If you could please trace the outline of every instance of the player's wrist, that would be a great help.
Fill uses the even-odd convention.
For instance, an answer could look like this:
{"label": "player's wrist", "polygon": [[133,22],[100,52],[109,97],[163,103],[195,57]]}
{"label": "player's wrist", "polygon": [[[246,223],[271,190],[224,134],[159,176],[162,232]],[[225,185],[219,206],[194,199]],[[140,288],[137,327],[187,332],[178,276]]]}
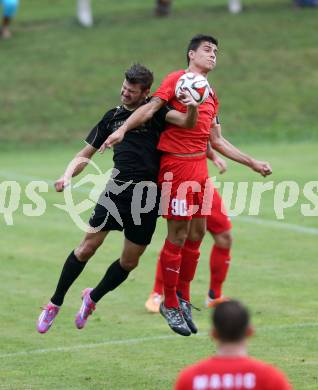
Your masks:
{"label": "player's wrist", "polygon": [[122,134],[125,135],[126,133],[129,129],[126,124],[125,122],[124,124],[119,127],[117,131]]}
{"label": "player's wrist", "polygon": [[217,163],[218,161],[218,157],[214,151],[210,151],[210,158],[213,163]]}
{"label": "player's wrist", "polygon": [[251,169],[255,170],[256,169],[258,164],[256,163],[258,163],[257,160],[253,159],[254,158],[249,158],[249,162],[248,165]]}

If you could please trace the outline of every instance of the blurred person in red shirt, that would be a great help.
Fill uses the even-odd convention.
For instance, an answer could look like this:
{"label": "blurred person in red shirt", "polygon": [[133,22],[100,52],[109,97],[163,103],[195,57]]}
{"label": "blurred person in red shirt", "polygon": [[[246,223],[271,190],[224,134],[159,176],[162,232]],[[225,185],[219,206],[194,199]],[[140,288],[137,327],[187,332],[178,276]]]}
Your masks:
{"label": "blurred person in red shirt", "polygon": [[182,370],[177,379],[174,389],[178,390],[289,390],[293,390],[284,374],[273,366],[248,356],[247,347],[247,340],[253,333],[253,329],[250,323],[250,318],[248,310],[238,301],[233,300],[221,303],[212,311],[212,326],[211,335],[215,341],[217,346],[217,351],[215,355],[189,366]]}

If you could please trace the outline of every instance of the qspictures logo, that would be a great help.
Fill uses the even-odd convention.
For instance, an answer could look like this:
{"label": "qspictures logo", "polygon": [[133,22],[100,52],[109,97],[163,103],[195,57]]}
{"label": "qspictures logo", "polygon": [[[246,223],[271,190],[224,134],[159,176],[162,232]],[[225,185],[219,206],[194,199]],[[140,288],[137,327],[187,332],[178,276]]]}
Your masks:
{"label": "qspictures logo", "polygon": [[[181,183],[176,191],[171,192],[173,176],[172,172],[166,172],[161,193],[154,182],[141,182],[137,183],[117,181],[120,171],[113,169],[103,172],[92,160],[79,158],[75,164],[90,164],[94,173],[82,174],[79,179],[71,179],[65,183],[64,191],[60,193],[61,203],[48,204],[46,193],[52,192],[54,186],[52,181],[38,179],[33,180],[21,177],[0,182],[0,215],[3,219],[6,226],[15,226],[15,214],[22,211],[24,216],[30,218],[45,218],[45,214],[48,209],[54,207],[67,215],[80,230],[87,232],[95,232],[102,229],[111,215],[119,225],[124,226],[117,200],[129,189],[131,194],[129,198],[130,204],[126,205],[136,225],[140,224],[142,214],[151,212],[158,205],[158,198],[160,206],[158,213],[165,215],[168,211],[177,216],[190,216],[199,211],[203,215],[210,215],[215,187],[223,198],[223,213],[231,217],[240,215],[259,216],[266,199],[266,208],[271,207],[277,220],[284,220],[286,211],[293,209],[305,217],[318,217],[318,181],[310,181],[300,186],[296,181],[288,180],[279,182],[271,181],[236,182],[227,181],[219,182],[214,177],[208,179],[204,184],[193,181]],[[92,212],[97,203],[106,210],[105,219],[96,227],[92,228],[83,214],[88,211]],[[201,210],[197,204],[189,204],[187,195],[189,191],[194,194],[203,192],[203,200]],[[84,199],[76,203],[79,192]],[[74,173],[70,171],[69,178]]]}

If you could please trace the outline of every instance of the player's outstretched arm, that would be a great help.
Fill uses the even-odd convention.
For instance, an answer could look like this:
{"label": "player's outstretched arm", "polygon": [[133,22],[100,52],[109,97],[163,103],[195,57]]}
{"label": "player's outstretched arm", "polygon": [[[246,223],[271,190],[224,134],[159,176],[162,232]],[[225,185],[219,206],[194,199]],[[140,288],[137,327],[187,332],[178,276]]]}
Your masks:
{"label": "player's outstretched arm", "polygon": [[247,166],[253,170],[259,173],[264,177],[269,175],[272,173],[272,169],[269,163],[264,161],[259,161],[244,153],[233,145],[227,140],[222,136],[221,125],[215,123],[210,132],[210,141],[212,148],[216,150],[226,157],[232,160]]}
{"label": "player's outstretched arm", "polygon": [[198,115],[198,109],[199,103],[194,100],[191,95],[185,92],[179,95],[178,100],[187,107],[187,112],[183,113],[176,110],[172,110],[167,113],[166,117],[166,121],[182,128],[191,128],[195,127],[197,121]]}
{"label": "player's outstretched arm", "polygon": [[57,192],[62,192],[67,185],[69,185],[71,178],[76,176],[82,172],[92,157],[96,153],[97,149],[90,145],[86,145],[80,152],[78,152],[68,165],[64,173],[54,184],[55,188]]}
{"label": "player's outstretched arm", "polygon": [[125,122],[125,123],[109,136],[99,149],[99,152],[103,153],[107,147],[109,148],[121,142],[126,132],[131,130],[137,127],[151,119],[155,112],[156,112],[167,102],[157,97],[153,97],[149,102],[136,109]]}

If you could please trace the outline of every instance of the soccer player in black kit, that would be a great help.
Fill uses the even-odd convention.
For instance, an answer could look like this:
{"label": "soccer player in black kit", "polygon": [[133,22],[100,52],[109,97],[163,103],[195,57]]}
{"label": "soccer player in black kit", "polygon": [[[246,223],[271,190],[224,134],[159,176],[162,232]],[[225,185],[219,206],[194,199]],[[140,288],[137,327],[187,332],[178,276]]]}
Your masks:
{"label": "soccer player in black kit", "polygon": [[[197,104],[187,95],[182,95],[181,100],[188,108],[186,115],[166,106],[159,110],[150,121],[128,133],[122,142],[114,147],[114,174],[107,184],[105,190],[101,195],[89,221],[92,231],[87,232],[79,246],[69,254],[62,269],[56,289],[50,301],[43,309],[37,321],[37,331],[45,334],[51,326],[63,303],[65,295],[70,287],[82,272],[87,262],[95,253],[109,232],[115,230],[124,231],[125,238],[121,256],[109,266],[104,276],[94,289],[86,288],[82,294],[82,305],[75,319],[75,325],[79,330],[84,327],[89,316],[95,309],[95,305],[104,295],[118,287],[138,264],[139,259],[150,242],[155,229],[158,214],[159,192],[156,197],[151,211],[140,213],[140,220],[137,224],[132,215],[131,205],[133,201],[134,189],[141,184],[141,202],[145,204],[148,191],[156,187],[160,155],[156,148],[160,134],[164,130],[166,121],[184,128],[190,128],[194,126],[197,118]],[[136,64],[126,71],[124,80],[121,90],[121,105],[108,111],[101,120],[90,132],[85,140],[87,144],[75,157],[71,162],[62,177],[55,182],[56,191],[61,192],[69,184],[71,177],[78,175],[111,133],[118,129],[134,110],[146,102],[153,80],[153,74],[142,65]],[[115,212],[109,209],[107,199],[115,206]]]}

